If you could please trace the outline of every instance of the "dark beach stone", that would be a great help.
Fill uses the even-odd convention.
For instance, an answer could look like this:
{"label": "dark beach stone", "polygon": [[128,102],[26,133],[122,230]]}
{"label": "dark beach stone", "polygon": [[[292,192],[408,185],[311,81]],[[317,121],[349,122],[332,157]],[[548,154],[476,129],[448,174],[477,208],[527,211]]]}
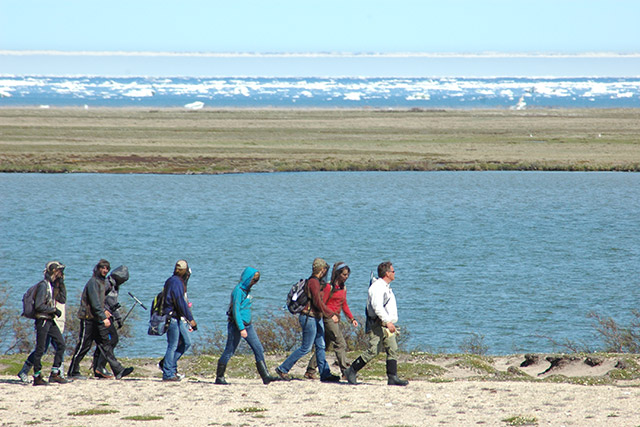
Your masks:
{"label": "dark beach stone", "polygon": [[588,365],[589,366],[593,367],[601,365],[604,361],[604,359],[602,358],[597,357],[593,356],[590,356],[585,359],[584,363]]}
{"label": "dark beach stone", "polygon": [[520,365],[520,367],[526,367],[532,365],[533,365],[539,362],[539,355],[535,354],[525,354],[525,359]]}

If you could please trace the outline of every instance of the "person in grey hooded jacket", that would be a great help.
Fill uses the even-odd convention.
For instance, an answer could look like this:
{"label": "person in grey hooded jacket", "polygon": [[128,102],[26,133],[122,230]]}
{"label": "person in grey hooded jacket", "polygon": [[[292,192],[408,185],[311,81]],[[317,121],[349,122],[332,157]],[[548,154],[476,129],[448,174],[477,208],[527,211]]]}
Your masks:
{"label": "person in grey hooded jacket", "polygon": [[34,386],[45,385],[49,384],[43,378],[41,374],[41,360],[46,348],[46,341],[48,337],[53,341],[56,351],[50,376],[48,381],[64,384],[69,382],[60,375],[60,369],[65,348],[65,343],[61,333],[54,319],[55,317],[59,317],[63,314],[56,306],[56,301],[54,297],[54,283],[62,277],[65,266],[56,261],[53,261],[48,263],[44,272],[44,279],[37,284],[34,301],[35,313],[36,347],[32,359],[34,371]]}
{"label": "person in grey hooded jacket", "polygon": [[134,372],[132,367],[124,368],[117,360],[109,343],[109,333],[107,329],[111,324],[104,305],[105,293],[105,279],[110,269],[110,263],[102,258],[94,268],[92,277],[86,284],[81,297],[81,304],[77,315],[81,322],[78,341],[68,371],[68,377],[75,379],[86,379],[80,372],[80,363],[91,348],[94,340],[99,350],[105,357],[117,380]]}
{"label": "person in grey hooded jacket", "polygon": [[[109,343],[114,351],[119,341],[118,329],[122,328],[122,316],[119,309],[120,305],[118,299],[120,286],[126,282],[129,278],[129,274],[128,267],[123,265],[118,267],[111,272],[105,281],[105,297],[104,304],[105,310],[109,313],[109,317],[111,324],[107,329],[109,336]],[[95,378],[105,378],[109,379],[113,377],[106,368],[107,361],[100,350],[97,347],[94,352],[93,361],[93,369]]]}

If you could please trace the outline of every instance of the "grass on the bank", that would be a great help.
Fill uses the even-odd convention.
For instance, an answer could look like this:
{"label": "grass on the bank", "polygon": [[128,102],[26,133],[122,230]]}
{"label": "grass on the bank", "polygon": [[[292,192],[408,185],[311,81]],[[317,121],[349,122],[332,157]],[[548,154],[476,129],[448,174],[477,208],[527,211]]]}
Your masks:
{"label": "grass on the bank", "polygon": [[404,170],[640,170],[640,109],[531,110],[527,111],[492,110],[401,110],[202,110],[194,112],[177,109],[148,110],[140,109],[101,109],[55,108],[46,110],[2,108],[0,112],[0,171],[14,172],[221,173],[230,172]]}
{"label": "grass on the bank", "polygon": [[[561,383],[585,385],[605,385],[640,379],[640,355],[597,353],[600,358],[616,358],[619,362],[617,367],[604,376],[571,377],[556,374],[541,378],[531,376],[516,368],[512,367],[506,370],[500,370],[493,366],[493,357],[463,354],[400,353],[398,371],[399,376],[411,380],[420,380],[438,383],[456,381],[455,375],[451,373],[463,371],[468,373],[462,376],[469,381],[520,381]],[[180,371],[190,378],[215,378],[218,355],[187,355],[180,359]],[[260,379],[256,370],[254,356],[247,354],[236,354],[228,364],[226,375],[228,381],[236,379]],[[142,358],[120,358],[122,364],[136,368],[131,378],[158,378],[162,375],[156,366],[157,359]],[[384,354],[369,362],[358,374],[359,381],[366,381],[386,379],[386,364]],[[27,355],[23,354],[0,355],[0,375],[16,376]],[[267,364],[271,371],[286,358],[287,354],[267,355]],[[49,354],[43,358],[44,372],[50,367],[53,356]],[[81,366],[82,371],[88,373],[90,361],[84,360]],[[359,352],[349,352],[348,359],[352,360],[359,355]],[[298,366],[305,366],[309,355],[298,362]],[[337,367],[332,365],[331,369],[336,373]]]}

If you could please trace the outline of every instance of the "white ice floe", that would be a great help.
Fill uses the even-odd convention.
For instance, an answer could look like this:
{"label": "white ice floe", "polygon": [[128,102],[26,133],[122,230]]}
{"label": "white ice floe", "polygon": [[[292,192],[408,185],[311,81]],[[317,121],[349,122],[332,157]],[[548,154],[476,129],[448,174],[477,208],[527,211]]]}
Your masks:
{"label": "white ice floe", "polygon": [[123,93],[123,96],[140,98],[143,97],[152,97],[155,95],[155,91],[152,89],[145,88],[142,88],[138,89],[134,89],[127,92]]}
{"label": "white ice floe", "polygon": [[196,101],[196,102],[185,104],[184,107],[191,110],[199,110],[203,108],[205,104],[204,103],[200,101]]}
{"label": "white ice floe", "polygon": [[356,92],[352,92],[344,94],[344,100],[356,101],[360,101],[362,97],[362,93]]}

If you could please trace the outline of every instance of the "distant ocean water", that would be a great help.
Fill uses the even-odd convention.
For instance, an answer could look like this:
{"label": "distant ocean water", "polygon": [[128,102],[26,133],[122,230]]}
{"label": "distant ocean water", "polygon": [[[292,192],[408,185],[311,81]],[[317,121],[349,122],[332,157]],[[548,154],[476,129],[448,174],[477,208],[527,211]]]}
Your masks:
{"label": "distant ocean water", "polygon": [[318,108],[504,108],[518,109],[539,108],[640,108],[640,78],[405,78],[278,78],[236,77],[218,78],[162,77],[76,77],[10,76],[0,78],[0,106],[9,107],[27,106],[134,107],[171,107],[204,108],[238,107]]}

